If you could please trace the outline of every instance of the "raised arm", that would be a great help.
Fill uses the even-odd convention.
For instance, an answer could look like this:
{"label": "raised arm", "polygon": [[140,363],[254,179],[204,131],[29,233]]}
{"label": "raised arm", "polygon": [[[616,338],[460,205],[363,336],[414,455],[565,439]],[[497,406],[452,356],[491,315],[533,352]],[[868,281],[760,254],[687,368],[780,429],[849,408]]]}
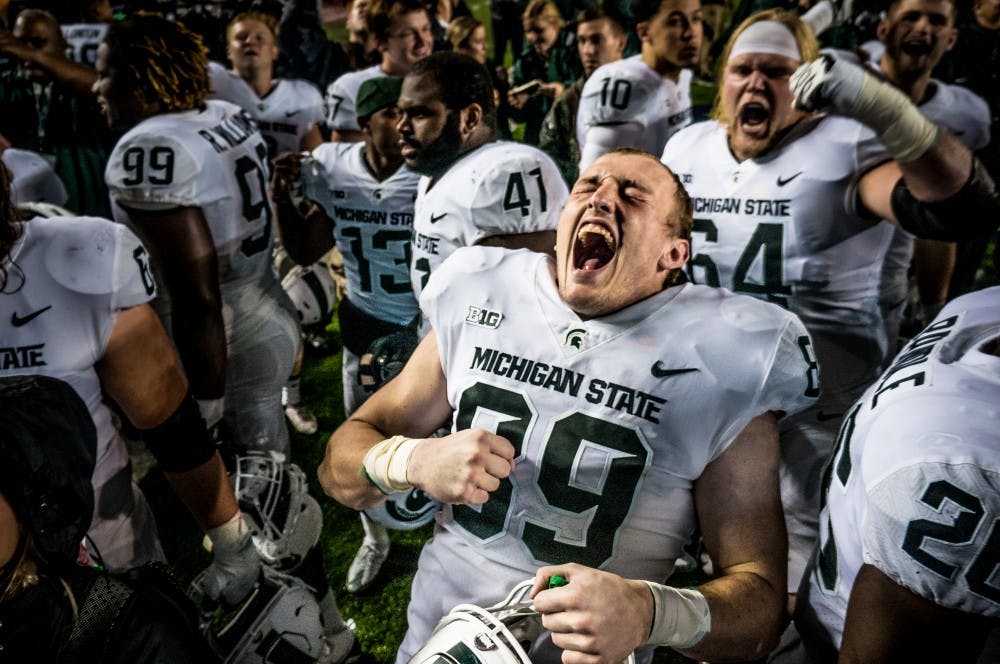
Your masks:
{"label": "raised arm", "polygon": [[309,265],[315,262],[334,246],[334,223],[320,206],[305,198],[301,178],[302,153],[287,152],[280,155],[275,159],[272,191],[282,243],[292,260],[301,265]]}
{"label": "raised arm", "polygon": [[368,399],[331,437],[318,472],[324,491],[339,502],[355,509],[363,509],[376,505],[389,491],[404,491],[414,485],[442,502],[482,504],[512,470],[514,447],[504,438],[479,429],[464,430],[442,438],[425,438],[450,420],[452,409],[447,398],[445,378],[439,357],[435,333],[431,332],[418,346],[400,374]]}

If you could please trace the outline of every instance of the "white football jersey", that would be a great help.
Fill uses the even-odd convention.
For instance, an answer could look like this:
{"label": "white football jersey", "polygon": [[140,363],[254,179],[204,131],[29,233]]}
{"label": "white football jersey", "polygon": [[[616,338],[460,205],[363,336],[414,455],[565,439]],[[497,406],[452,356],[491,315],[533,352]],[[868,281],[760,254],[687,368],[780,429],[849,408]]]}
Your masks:
{"label": "white football jersey", "polygon": [[[476,244],[489,237],[556,229],[561,209],[569,193],[557,167],[550,157],[536,147],[510,142],[490,142],[462,156],[429,188],[431,179],[425,176],[420,180],[415,207],[413,253],[411,280],[415,295],[419,297],[431,273],[456,249]],[[425,335],[428,328],[425,324],[422,331]]]}
{"label": "white football jersey", "polygon": [[821,513],[820,547],[816,563],[807,578],[810,605],[826,635],[803,634],[803,638],[817,638],[840,647],[851,588],[862,564],[871,565],[911,592],[943,607],[995,618],[1000,617],[1000,588],[995,575],[1000,549],[1000,459],[997,446],[1000,416],[1000,358],[981,351],[984,341],[1000,336],[1000,286],[965,295],[948,304],[931,325],[911,340],[877,382],[871,386],[849,412],[842,425],[836,449],[824,476],[825,504]]}
{"label": "white football jersey", "polygon": [[326,121],[329,128],[336,131],[361,131],[358,123],[356,107],[356,98],[361,85],[366,81],[374,78],[386,76],[380,65],[374,65],[365,69],[346,73],[339,77],[327,87],[325,96],[326,112]]}
{"label": "white football jersey", "polygon": [[192,206],[201,208],[210,229],[220,261],[220,281],[224,299],[238,299],[243,293],[245,285],[274,280],[271,264],[271,229],[274,213],[268,190],[269,175],[266,144],[249,116],[234,105],[220,101],[208,101],[205,109],[158,115],[140,122],[119,140],[108,162],[105,175],[111,195],[116,220],[128,224],[128,215],[122,207],[153,208]]}
{"label": "white football jersey", "polygon": [[8,285],[0,297],[0,375],[42,374],[64,380],[74,388],[89,409],[97,431],[97,464],[94,474],[94,485],[100,485],[127,464],[127,452],[112,423],[111,411],[104,402],[99,378],[93,366],[103,357],[109,337],[119,311],[150,301],[156,294],[146,250],[130,230],[119,224],[93,217],[35,218],[22,226],[24,234],[16,243],[7,262]]}
{"label": "white football jersey", "polygon": [[489,604],[542,565],[575,562],[634,578],[665,581],[697,523],[692,488],[708,464],[721,455],[753,417],[771,410],[793,413],[808,405],[813,371],[801,347],[809,338],[797,317],[779,307],[717,289],[688,284],[674,287],[608,316],[584,321],[562,301],[550,272],[551,259],[543,254],[486,247],[458,249],[433,276],[420,301],[435,331],[453,415],[453,431],[479,427],[506,437],[516,448],[514,471],[483,506],[444,506],[434,537],[422,552],[408,616],[410,629],[400,654],[420,646],[437,620],[458,603]]}
{"label": "white football jersey", "polygon": [[237,105],[253,117],[268,146],[269,155],[272,159],[279,154],[290,151],[299,151],[302,139],[312,127],[324,121],[324,104],[322,95],[316,87],[307,81],[294,79],[275,79],[273,87],[264,97],[258,97],[253,89],[241,78],[218,63],[209,62],[209,71],[211,90],[209,99],[221,99]]}
{"label": "white football jersey", "polygon": [[629,125],[641,128],[643,138],[641,144],[629,145],[659,155],[668,139],[680,129],[690,124],[692,119],[690,89],[692,74],[690,70],[682,70],[678,82],[664,78],[642,60],[640,54],[625,59],[602,65],[587,80],[582,91],[577,116],[576,133],[582,154],[585,150],[588,131],[595,127],[611,127]]}
{"label": "white football jersey", "polygon": [[67,44],[67,57],[78,63],[94,66],[96,59],[96,53],[108,30],[109,24],[103,23],[76,23],[59,26]]}
{"label": "white football jersey", "polygon": [[353,304],[378,319],[401,325],[408,325],[420,311],[409,279],[414,202],[420,175],[412,171],[404,164],[390,177],[382,181],[376,180],[364,158],[365,143],[326,143],[313,150],[312,160],[304,160],[302,171],[306,196],[321,205],[334,224],[335,241],[343,257],[348,297]]}
{"label": "white football jersey", "polygon": [[740,162],[730,153],[725,128],[715,121],[699,123],[681,131],[668,142],[662,161],[678,175],[694,203],[694,222],[689,276],[697,283],[723,287],[780,304],[798,315],[812,336],[821,369],[823,400],[849,404],[876,377],[888,346],[878,304],[879,278],[885,253],[891,238],[891,229],[860,217],[855,207],[857,181],[868,169],[890,158],[869,129],[849,119],[829,116],[806,121],[763,157]]}

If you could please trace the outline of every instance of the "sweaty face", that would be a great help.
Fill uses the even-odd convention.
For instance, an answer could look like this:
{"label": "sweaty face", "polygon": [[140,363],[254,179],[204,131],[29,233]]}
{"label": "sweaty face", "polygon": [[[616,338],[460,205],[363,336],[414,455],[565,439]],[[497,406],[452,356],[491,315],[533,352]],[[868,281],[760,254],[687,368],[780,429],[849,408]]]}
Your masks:
{"label": "sweaty face", "polygon": [[878,27],[878,37],[885,44],[886,50],[882,61],[887,73],[898,80],[914,79],[931,72],[946,52],[952,48],[957,38],[957,32],[953,25],[952,15],[954,8],[951,3],[934,0],[904,0]]}
{"label": "sweaty face", "polygon": [[403,83],[398,105],[402,115],[398,125],[402,155],[411,169],[433,177],[443,174],[460,154],[462,139],[459,124],[459,112],[448,109],[439,98],[438,84],[423,77],[406,76]]}
{"label": "sweaty face", "polygon": [[702,13],[700,0],[664,0],[658,12],[647,22],[643,24],[645,28],[640,34],[644,44],[648,44],[657,60],[658,68],[680,69],[694,66],[698,59],[703,33]]}
{"label": "sweaty face", "polygon": [[531,45],[535,51],[542,55],[547,55],[554,45],[558,36],[559,27],[543,19],[536,19],[523,21],[523,27],[526,39]]}
{"label": "sweaty face", "polygon": [[578,25],[576,33],[578,50],[583,67],[585,76],[589,77],[599,66],[621,59],[625,44],[625,36],[616,31],[611,21],[606,18],[582,23]]}
{"label": "sweaty face", "polygon": [[610,153],[599,158],[585,170],[575,184],[560,216],[556,247],[557,282],[562,299],[579,315],[590,318],[607,315],[661,291],[672,271],[680,269],[689,257],[689,242],[678,238],[667,222],[674,216],[676,184],[664,167],[653,156]]}
{"label": "sweaty face", "polygon": [[721,96],[722,120],[727,128],[731,150],[739,160],[757,157],[767,151],[779,137],[779,133],[796,122],[803,114],[793,108],[789,79],[800,63],[784,55],[745,53],[730,59],[724,70]]}
{"label": "sweaty face", "polygon": [[388,60],[388,73],[401,76],[406,75],[415,63],[432,53],[433,39],[430,22],[427,13],[423,11],[416,11],[405,14],[394,20],[387,33],[385,41],[380,45],[380,49]]}
{"label": "sweaty face", "polygon": [[390,160],[402,159],[401,151],[400,136],[397,126],[402,114],[397,106],[389,106],[374,113],[370,116],[363,130],[364,138],[366,142],[366,149],[370,146],[379,154]]}
{"label": "sweaty face", "polygon": [[267,25],[260,21],[247,19],[233,25],[228,29],[227,55],[235,71],[241,75],[251,75],[255,70],[264,69],[270,71],[278,55],[278,49],[275,37]]}
{"label": "sweaty face", "polygon": [[91,88],[109,125],[112,129],[128,130],[146,116],[145,108],[141,102],[133,86],[122,83],[115,69],[109,62],[111,58],[107,44],[102,42],[97,51],[95,65],[97,79]]}

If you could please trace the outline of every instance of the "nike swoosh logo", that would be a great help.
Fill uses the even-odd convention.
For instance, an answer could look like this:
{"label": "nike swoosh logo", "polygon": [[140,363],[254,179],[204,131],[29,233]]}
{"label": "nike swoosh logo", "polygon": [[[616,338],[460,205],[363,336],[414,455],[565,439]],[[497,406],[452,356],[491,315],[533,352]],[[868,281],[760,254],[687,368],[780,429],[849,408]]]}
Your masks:
{"label": "nike swoosh logo", "polygon": [[783,187],[795,179],[803,173],[803,171],[800,171],[787,178],[782,178],[780,175],[777,179],[777,184],[779,187]]}
{"label": "nike swoosh logo", "polygon": [[844,413],[826,413],[819,411],[816,416],[818,421],[826,421],[843,418]]}
{"label": "nike swoosh logo", "polygon": [[447,213],[443,213],[439,215],[433,215],[433,213],[430,217],[430,223],[433,224],[435,223],[447,215]]}
{"label": "nike swoosh logo", "polygon": [[651,374],[657,378],[667,378],[687,373],[700,371],[698,368],[666,369],[664,369],[658,360],[651,368]]}
{"label": "nike swoosh logo", "polygon": [[11,320],[12,327],[20,327],[25,325],[52,308],[52,304],[23,317],[19,317],[16,312],[12,313]]}
{"label": "nike swoosh logo", "polygon": [[289,112],[285,112],[285,117],[291,117],[299,112],[298,110],[294,110]]}

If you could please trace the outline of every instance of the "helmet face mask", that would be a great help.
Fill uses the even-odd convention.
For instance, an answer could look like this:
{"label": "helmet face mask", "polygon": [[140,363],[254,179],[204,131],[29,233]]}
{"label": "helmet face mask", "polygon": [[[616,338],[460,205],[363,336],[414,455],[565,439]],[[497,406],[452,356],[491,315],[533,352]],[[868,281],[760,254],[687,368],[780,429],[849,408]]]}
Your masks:
{"label": "helmet face mask", "polygon": [[244,600],[230,610],[223,610],[200,595],[200,577],[193,582],[189,593],[201,610],[201,629],[210,645],[226,664],[258,664],[297,661],[315,661],[323,653],[323,634],[319,606],[310,589],[299,579],[271,570],[265,566],[255,587]]}
{"label": "helmet face mask", "polygon": [[308,552],[318,541],[322,525],[322,513],[317,502],[308,492],[308,484],[304,473],[297,465],[285,461],[284,455],[275,452],[245,454],[237,457],[234,488],[241,510],[250,518],[255,530],[253,537],[254,545],[264,562],[280,570],[291,571],[298,567]]}
{"label": "helmet face mask", "polygon": [[528,653],[532,645],[543,631],[539,614],[533,610],[527,597],[534,581],[528,580],[517,585],[505,599],[490,607],[484,608],[469,604],[459,605],[440,621],[425,645],[410,659],[409,664],[464,664],[471,661],[480,664],[532,664]]}

